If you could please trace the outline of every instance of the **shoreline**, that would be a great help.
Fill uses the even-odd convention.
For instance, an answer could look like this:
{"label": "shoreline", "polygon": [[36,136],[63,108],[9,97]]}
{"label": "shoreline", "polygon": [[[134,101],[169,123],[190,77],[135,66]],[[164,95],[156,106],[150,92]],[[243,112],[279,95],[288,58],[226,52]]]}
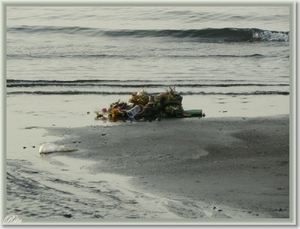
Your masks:
{"label": "shoreline", "polygon": [[[124,123],[114,126],[103,126],[99,125],[71,128],[47,127],[48,135],[64,136],[69,135],[56,143],[79,148],[76,152],[68,154],[67,157],[89,160],[96,162],[88,169],[93,173],[110,173],[133,177],[130,183],[138,189],[165,198],[187,202],[198,201],[208,203],[211,208],[219,209],[216,217],[230,217],[235,218],[242,212],[225,210],[227,206],[232,209],[241,209],[243,214],[251,218],[288,218],[290,213],[289,194],[289,115],[284,115],[267,117],[247,118],[238,117],[232,118],[206,118],[164,119],[160,122],[142,122]],[[199,218],[198,214],[166,206],[172,211],[184,218]]]}

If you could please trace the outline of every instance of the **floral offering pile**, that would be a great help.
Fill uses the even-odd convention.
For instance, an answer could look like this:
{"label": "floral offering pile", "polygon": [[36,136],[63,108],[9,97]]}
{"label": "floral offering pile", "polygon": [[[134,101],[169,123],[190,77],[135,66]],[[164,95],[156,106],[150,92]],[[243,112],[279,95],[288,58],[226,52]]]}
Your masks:
{"label": "floral offering pile", "polygon": [[158,94],[148,94],[144,89],[139,92],[133,92],[127,102],[119,100],[111,104],[108,108],[104,108],[100,111],[95,111],[96,119],[104,120],[108,119],[113,122],[120,120],[124,120],[133,119],[142,121],[146,120],[150,121],[155,120],[161,121],[161,118],[172,117],[176,117],[180,118],[185,116],[184,111],[182,105],[182,97],[175,90],[175,88],[169,87],[166,91]]}

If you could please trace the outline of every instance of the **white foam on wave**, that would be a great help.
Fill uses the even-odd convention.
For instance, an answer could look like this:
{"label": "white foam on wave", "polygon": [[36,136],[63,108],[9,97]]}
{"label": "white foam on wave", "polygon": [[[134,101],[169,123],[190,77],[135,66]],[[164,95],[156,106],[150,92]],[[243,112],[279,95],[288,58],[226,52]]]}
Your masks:
{"label": "white foam on wave", "polygon": [[289,35],[285,33],[279,32],[275,32],[264,30],[265,31],[258,32],[254,32],[253,37],[253,39],[257,39],[263,41],[283,41],[288,42],[289,40]]}

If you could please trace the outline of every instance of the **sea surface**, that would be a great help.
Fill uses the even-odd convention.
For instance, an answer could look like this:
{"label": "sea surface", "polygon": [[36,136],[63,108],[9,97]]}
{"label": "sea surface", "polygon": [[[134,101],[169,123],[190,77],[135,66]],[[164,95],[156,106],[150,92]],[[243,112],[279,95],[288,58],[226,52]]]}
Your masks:
{"label": "sea surface", "polygon": [[183,106],[188,109],[197,108],[203,109],[207,116],[221,117],[226,116],[261,116],[289,114],[290,76],[290,16],[288,7],[219,7],[215,6],[183,7],[168,6],[162,7],[104,6],[74,7],[34,7],[8,6],[7,10],[6,39],[6,91],[7,113],[7,192],[6,215],[17,215],[24,219],[100,219],[170,219],[179,217],[164,206],[165,200],[149,195],[147,202],[137,201],[137,194],[119,180],[103,175],[102,180],[83,169],[89,165],[79,165],[62,155],[42,158],[38,154],[39,144],[60,139],[58,137],[45,135],[44,127],[67,127],[91,125],[109,125],[94,120],[93,111],[102,108],[119,99],[126,100],[131,93],[143,89],[150,93],[159,93],[172,85],[183,97]]}

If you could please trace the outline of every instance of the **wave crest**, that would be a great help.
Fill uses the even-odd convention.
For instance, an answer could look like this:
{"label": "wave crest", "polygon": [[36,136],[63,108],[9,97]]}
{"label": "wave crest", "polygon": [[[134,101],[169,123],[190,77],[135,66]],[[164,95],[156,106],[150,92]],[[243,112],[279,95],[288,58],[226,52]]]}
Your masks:
{"label": "wave crest", "polygon": [[184,39],[192,39],[201,42],[234,42],[257,41],[289,41],[289,32],[273,31],[254,28],[212,28],[200,29],[178,30],[170,30],[166,29],[158,30],[105,30],[97,28],[82,27],[76,26],[72,27],[52,26],[18,26],[14,27],[8,27],[6,32],[13,33],[60,33],[99,37],[103,36],[106,37],[114,37],[119,38],[126,37],[143,38],[152,37]]}

